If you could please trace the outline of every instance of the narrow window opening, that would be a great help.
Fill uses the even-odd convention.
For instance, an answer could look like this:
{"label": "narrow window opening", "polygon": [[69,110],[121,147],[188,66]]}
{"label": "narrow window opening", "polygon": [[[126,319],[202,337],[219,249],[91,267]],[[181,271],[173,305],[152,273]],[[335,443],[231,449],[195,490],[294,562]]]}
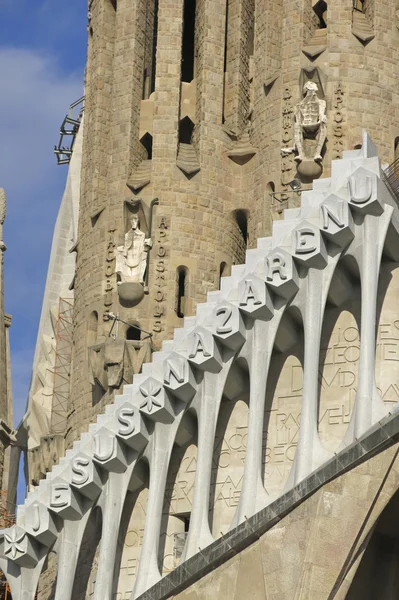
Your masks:
{"label": "narrow window opening", "polygon": [[235,214],[236,221],[244,242],[247,244],[248,238],[248,232],[247,215],[245,211],[241,210],[237,210]]}
{"label": "narrow window opening", "polygon": [[195,48],[195,24],[196,0],[184,0],[183,25],[182,50],[181,80],[190,83],[194,78]]}
{"label": "narrow window opening", "polygon": [[228,36],[228,27],[229,5],[229,0],[226,0],[225,23],[224,58],[224,67],[223,90],[223,106],[222,123],[225,124],[225,102],[226,90],[227,80],[226,82],[227,74],[227,58]]}
{"label": "narrow window opening", "polygon": [[143,80],[142,99],[144,100],[149,98],[149,83],[150,85],[149,78],[148,69],[146,68],[144,69]]}
{"label": "narrow window opening", "polygon": [[96,379],[93,386],[92,384],[92,406],[96,406],[102,399],[106,392],[103,388],[98,382]]}
{"label": "narrow window opening", "polygon": [[230,265],[229,264],[225,262],[221,262],[220,264],[219,271],[219,289],[221,285],[221,278],[224,277],[229,276],[231,271]]}
{"label": "narrow window opening", "polygon": [[394,157],[396,161],[399,157],[399,137],[396,137],[394,143]]}
{"label": "narrow window opening", "polygon": [[147,132],[140,140],[141,144],[143,145],[147,152],[147,156],[148,160],[152,160],[153,143],[153,139],[152,135]]}
{"label": "narrow window opening", "polygon": [[178,267],[176,274],[176,309],[176,313],[179,318],[183,318],[185,316],[186,308],[186,300],[187,296],[186,292],[188,281],[188,269],[185,267]]}
{"label": "narrow window opening", "polygon": [[194,124],[189,117],[185,116],[179,123],[179,142],[181,143],[190,144],[191,142],[192,135],[194,128]]}
{"label": "narrow window opening", "polygon": [[154,11],[153,34],[152,52],[151,67],[151,75],[150,90],[150,94],[154,92],[155,90],[156,65],[157,38],[158,36],[158,0],[155,0],[154,5]]}
{"label": "narrow window opening", "polygon": [[318,18],[319,22],[318,27],[319,29],[323,29],[327,28],[327,4],[324,0],[320,0],[317,3],[313,8],[314,11]]}
{"label": "narrow window opening", "polygon": [[87,344],[88,346],[92,346],[96,344],[97,343],[98,325],[98,315],[97,311],[93,311],[90,315],[89,320],[88,318],[87,337]]}
{"label": "narrow window opening", "polygon": [[356,11],[365,13],[365,1],[363,0],[353,0],[353,9]]}
{"label": "narrow window opening", "polygon": [[116,12],[117,10],[117,0],[110,0],[111,4],[113,7]]}
{"label": "narrow window opening", "polygon": [[140,341],[141,337],[141,330],[138,324],[137,327],[129,327],[126,332],[126,340],[136,341]]}

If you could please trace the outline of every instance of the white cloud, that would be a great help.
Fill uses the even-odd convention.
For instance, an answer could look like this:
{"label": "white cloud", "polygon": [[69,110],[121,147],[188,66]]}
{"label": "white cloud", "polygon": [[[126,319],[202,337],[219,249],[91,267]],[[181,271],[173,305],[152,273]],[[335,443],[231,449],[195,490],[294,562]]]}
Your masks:
{"label": "white cloud", "polygon": [[48,177],[53,178],[49,168],[55,164],[51,149],[58,136],[58,129],[70,103],[82,95],[82,83],[80,74],[65,75],[58,67],[52,57],[26,50],[0,48],[0,78],[2,82],[2,90],[0,96],[0,114],[2,125],[0,140],[0,180],[14,191],[32,193],[35,187]]}

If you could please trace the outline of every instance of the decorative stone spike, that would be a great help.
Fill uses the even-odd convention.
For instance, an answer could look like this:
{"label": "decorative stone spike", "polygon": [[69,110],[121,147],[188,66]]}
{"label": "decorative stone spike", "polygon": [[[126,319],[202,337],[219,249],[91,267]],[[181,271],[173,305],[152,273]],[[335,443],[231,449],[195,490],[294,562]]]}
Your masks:
{"label": "decorative stone spike", "polygon": [[152,160],[143,160],[139,165],[136,170],[128,180],[127,185],[132,191],[136,192],[143,188],[151,182],[152,164]]}
{"label": "decorative stone spike", "polygon": [[241,137],[235,144],[232,150],[230,150],[227,154],[230,159],[239,165],[243,165],[250,161],[255,155],[257,151],[252,145],[250,139],[248,130],[245,130]]}
{"label": "decorative stone spike", "polygon": [[180,143],[179,146],[178,154],[176,163],[177,167],[187,175],[192,176],[200,171],[200,167],[194,146],[192,144]]}

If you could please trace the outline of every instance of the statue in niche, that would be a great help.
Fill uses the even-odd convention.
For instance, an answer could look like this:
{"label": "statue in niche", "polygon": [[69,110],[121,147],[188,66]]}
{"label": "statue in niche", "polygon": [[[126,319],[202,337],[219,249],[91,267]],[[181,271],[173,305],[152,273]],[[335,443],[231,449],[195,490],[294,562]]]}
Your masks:
{"label": "statue in niche", "polygon": [[122,283],[143,283],[146,269],[147,257],[148,250],[152,247],[152,243],[151,239],[145,237],[145,233],[140,230],[139,223],[139,219],[137,215],[133,215],[131,219],[131,229],[125,235],[125,241],[123,246],[118,246],[116,250],[116,264],[115,268],[116,272],[119,277],[118,285]]}
{"label": "statue in niche", "polygon": [[317,96],[318,88],[316,83],[309,81],[303,87],[304,99],[295,107],[294,138],[294,148],[299,154],[294,158],[298,162],[305,160],[312,160],[316,162],[322,162],[322,157],[321,153],[326,137],[326,101],[322,100]]}

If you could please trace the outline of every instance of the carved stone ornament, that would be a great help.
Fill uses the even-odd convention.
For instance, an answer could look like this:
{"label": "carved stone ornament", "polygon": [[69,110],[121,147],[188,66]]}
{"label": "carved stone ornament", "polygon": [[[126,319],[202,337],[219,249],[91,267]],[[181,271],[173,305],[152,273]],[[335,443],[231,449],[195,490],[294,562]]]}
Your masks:
{"label": "carved stone ornament", "polygon": [[287,252],[282,248],[277,248],[266,257],[266,281],[269,288],[277,295],[283,297],[286,301],[290,301],[295,295],[299,288],[299,280],[297,270],[292,255]]}
{"label": "carved stone ornament", "polygon": [[138,216],[134,214],[131,219],[131,228],[125,235],[124,245],[117,247],[115,253],[115,269],[118,279],[118,293],[122,302],[131,307],[137,305],[142,299],[144,295],[144,287],[143,287],[147,261],[147,253],[152,245],[151,239],[145,237],[145,233],[140,230]]}
{"label": "carved stone ornament", "polygon": [[216,307],[213,312],[213,319],[214,323],[213,332],[214,336],[224,345],[234,351],[238,350],[242,346],[245,341],[245,326],[240,312],[236,306],[228,302],[223,302]]}
{"label": "carved stone ornament", "polygon": [[15,525],[4,532],[4,554],[5,556],[21,566],[26,567],[33,567],[37,562],[37,554],[36,549],[26,532],[26,531],[17,525]]}
{"label": "carved stone ornament", "polygon": [[262,318],[263,319],[268,319],[272,317],[273,313],[273,304],[264,280],[254,274],[248,274],[239,282],[239,307],[241,312],[252,319]]}
{"label": "carved stone ornament", "polygon": [[172,422],[174,417],[174,411],[166,392],[162,383],[151,376],[143,382],[139,387],[139,407],[142,414],[152,420],[167,423]]}
{"label": "carved stone ornament", "polygon": [[73,460],[71,466],[71,478],[70,476],[71,485],[79,491],[83,495],[91,500],[95,500],[101,491],[102,483],[98,469],[91,459],[86,455],[80,452]]}
{"label": "carved stone ornament", "polygon": [[125,235],[125,241],[123,246],[118,246],[116,250],[116,265],[115,270],[120,279],[120,283],[125,282],[143,283],[146,267],[146,255],[148,250],[151,246],[151,240],[145,237],[145,233],[140,230],[139,223],[139,219],[137,215],[133,215],[131,219],[131,229]]}
{"label": "carved stone ornament", "polygon": [[127,458],[125,450],[122,444],[114,435],[111,431],[105,428],[100,428],[93,437],[94,439],[94,443],[93,460],[99,465],[107,471],[111,472],[122,473],[127,469]]}
{"label": "carved stone ornament", "polygon": [[202,327],[197,327],[188,337],[188,360],[200,370],[208,370],[215,373],[219,372],[222,367],[222,361],[220,352],[212,333],[208,330]]}
{"label": "carved stone ornament", "polygon": [[47,546],[51,546],[57,535],[57,530],[53,516],[48,510],[44,503],[41,502],[37,499],[31,499],[34,501],[27,503],[25,511],[25,528],[28,534],[44,545]]}
{"label": "carved stone ornament", "polygon": [[73,489],[63,478],[55,478],[52,482],[50,489],[49,509],[53,512],[59,515],[62,519],[73,520],[80,519],[83,513],[82,506],[82,500],[78,492]]}
{"label": "carved stone ornament", "polygon": [[194,375],[187,359],[174,352],[173,351],[165,360],[163,364],[164,382],[164,386],[175,396],[184,402],[188,402],[192,400],[196,390],[196,384]]}
{"label": "carved stone ornament", "polygon": [[291,148],[282,148],[283,155],[287,154],[291,152],[296,152],[295,161],[306,164],[298,166],[298,172],[304,176],[313,177],[320,175],[321,169],[322,153],[323,146],[326,139],[327,128],[326,105],[326,101],[319,98],[317,94],[318,90],[317,84],[311,81],[307,81],[304,86],[303,90],[304,98],[295,106],[294,117],[294,146]]}

